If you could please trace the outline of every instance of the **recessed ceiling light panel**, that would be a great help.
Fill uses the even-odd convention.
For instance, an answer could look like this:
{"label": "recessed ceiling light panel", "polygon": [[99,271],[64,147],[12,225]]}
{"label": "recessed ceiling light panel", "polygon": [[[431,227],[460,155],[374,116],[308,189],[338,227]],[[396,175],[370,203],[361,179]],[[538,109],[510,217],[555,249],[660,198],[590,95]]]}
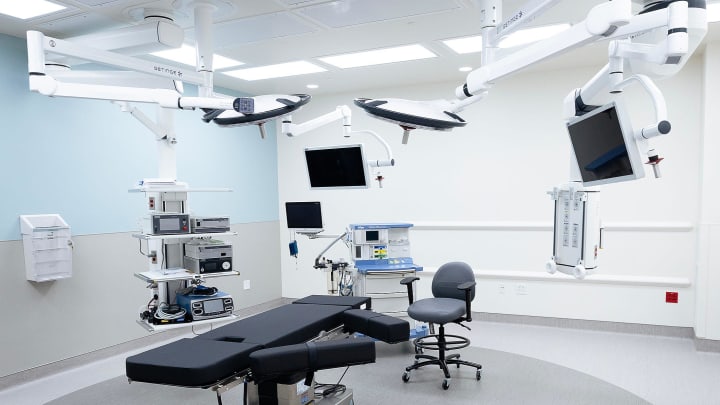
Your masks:
{"label": "recessed ceiling light panel", "polygon": [[[152,53],[152,55],[165,59],[192,66],[196,66],[196,52],[195,47],[185,44],[184,44],[179,48],[171,49]],[[215,70],[239,66],[245,64],[236,60],[215,54],[213,57],[213,69]]]}
{"label": "recessed ceiling light panel", "polygon": [[552,25],[523,29],[519,30],[509,35],[500,41],[498,45],[499,48],[509,48],[539,41],[553,36],[570,28],[571,24],[555,24],[557,25]]}
{"label": "recessed ceiling light panel", "polygon": [[458,38],[450,39],[442,41],[442,42],[456,53],[461,54],[473,53],[482,51],[482,36],[473,36]]}
{"label": "recessed ceiling light panel", "polygon": [[66,7],[59,4],[44,0],[0,0],[0,13],[21,19],[28,19],[53,13],[65,9]]}
{"label": "recessed ceiling light panel", "polygon": [[323,57],[318,59],[325,63],[341,68],[349,68],[374,65],[391,63],[437,57],[434,53],[419,44],[367,51]]}
{"label": "recessed ceiling light panel", "polygon": [[720,3],[715,2],[717,3],[706,4],[707,17],[707,21],[710,22],[716,22],[720,21]]}
{"label": "recessed ceiling light panel", "polygon": [[257,67],[237,70],[228,71],[223,73],[229,76],[238,78],[249,81],[261,80],[266,79],[284,77],[314,73],[326,71],[326,69],[311,63],[304,61],[291,62]]}

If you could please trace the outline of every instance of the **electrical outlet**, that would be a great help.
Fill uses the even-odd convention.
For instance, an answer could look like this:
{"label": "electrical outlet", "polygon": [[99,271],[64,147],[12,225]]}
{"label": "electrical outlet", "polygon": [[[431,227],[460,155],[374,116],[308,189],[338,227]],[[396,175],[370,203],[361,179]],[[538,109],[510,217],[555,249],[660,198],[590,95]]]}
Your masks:
{"label": "electrical outlet", "polygon": [[243,284],[243,288],[246,290],[249,290],[250,288],[250,280],[244,280]]}
{"label": "electrical outlet", "polygon": [[528,289],[526,284],[518,284],[517,286],[516,284],[515,291],[516,295],[527,295],[528,293]]}
{"label": "electrical outlet", "polygon": [[506,291],[506,286],[504,284],[500,284],[499,287],[498,291],[500,295],[504,295]]}
{"label": "electrical outlet", "polygon": [[156,251],[152,251],[150,252],[151,262],[153,264],[157,264],[157,253]]}

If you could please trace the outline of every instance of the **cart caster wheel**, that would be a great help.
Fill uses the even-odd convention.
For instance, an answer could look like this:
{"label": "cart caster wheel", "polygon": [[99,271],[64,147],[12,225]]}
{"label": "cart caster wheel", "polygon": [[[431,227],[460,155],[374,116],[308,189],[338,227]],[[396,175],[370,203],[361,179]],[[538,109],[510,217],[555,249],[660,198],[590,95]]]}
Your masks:
{"label": "cart caster wheel", "polygon": [[476,380],[481,380],[481,376],[482,376],[481,370],[477,370],[476,373]]}
{"label": "cart caster wheel", "polygon": [[445,379],[442,384],[442,388],[445,390],[449,390],[448,389],[450,385],[449,380],[447,379]]}
{"label": "cart caster wheel", "polygon": [[402,377],[402,381],[406,383],[410,380],[410,372],[407,372],[407,371],[403,373]]}

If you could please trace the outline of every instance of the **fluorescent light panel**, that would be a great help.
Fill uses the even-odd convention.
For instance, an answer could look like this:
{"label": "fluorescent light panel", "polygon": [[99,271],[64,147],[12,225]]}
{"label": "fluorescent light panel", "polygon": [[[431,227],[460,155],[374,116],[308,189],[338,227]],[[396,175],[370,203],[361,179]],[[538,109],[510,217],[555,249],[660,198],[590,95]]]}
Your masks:
{"label": "fluorescent light panel", "polygon": [[[195,47],[184,44],[179,48],[171,49],[152,53],[152,55],[165,59],[192,66],[196,66],[196,52]],[[213,56],[213,70],[221,69],[243,65],[244,63],[236,60],[215,54]]]}
{"label": "fluorescent light panel", "polygon": [[436,57],[437,55],[420,45],[411,45],[361,52],[345,54],[323,57],[318,59],[325,63],[341,68],[349,68],[374,65],[392,63],[406,61],[423,59]]}
{"label": "fluorescent light panel", "polygon": [[499,48],[510,48],[539,41],[550,37],[570,28],[570,24],[559,24],[555,25],[551,25],[539,27],[523,29],[517,31],[509,35],[500,41],[498,45]]}
{"label": "fluorescent light panel", "polygon": [[311,63],[304,61],[291,62],[244,69],[222,72],[227,75],[249,81],[251,81],[299,75],[321,72],[327,71],[326,69]]}
{"label": "fluorescent light panel", "polygon": [[444,40],[443,43],[458,54],[476,53],[482,51],[482,36],[469,36],[471,37],[453,38],[455,39]]}
{"label": "fluorescent light panel", "polygon": [[710,22],[716,22],[720,21],[720,3],[711,3],[713,4],[708,4],[706,5],[707,17],[707,21]]}
{"label": "fluorescent light panel", "polygon": [[0,13],[21,19],[28,19],[52,13],[65,9],[67,7],[44,0],[0,0]]}

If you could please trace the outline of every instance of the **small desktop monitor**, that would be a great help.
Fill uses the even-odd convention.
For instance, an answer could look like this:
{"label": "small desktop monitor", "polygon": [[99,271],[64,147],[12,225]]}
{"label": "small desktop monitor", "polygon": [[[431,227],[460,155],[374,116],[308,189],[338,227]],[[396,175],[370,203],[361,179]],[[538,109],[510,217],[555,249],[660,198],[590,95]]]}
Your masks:
{"label": "small desktop monitor", "polygon": [[311,189],[346,188],[369,188],[369,182],[367,165],[361,144],[311,148],[305,148],[305,156]]}
{"label": "small desktop monitor", "polygon": [[567,124],[568,131],[578,169],[584,186],[593,186],[616,182],[627,181],[644,177],[644,171],[638,145],[628,119],[623,110],[616,102],[611,102],[584,115],[571,119]]}
{"label": "small desktop monitor", "polygon": [[289,229],[293,229],[297,232],[306,232],[317,233],[323,231],[323,223],[320,202],[316,201],[312,202],[285,202],[286,208],[287,225]]}

